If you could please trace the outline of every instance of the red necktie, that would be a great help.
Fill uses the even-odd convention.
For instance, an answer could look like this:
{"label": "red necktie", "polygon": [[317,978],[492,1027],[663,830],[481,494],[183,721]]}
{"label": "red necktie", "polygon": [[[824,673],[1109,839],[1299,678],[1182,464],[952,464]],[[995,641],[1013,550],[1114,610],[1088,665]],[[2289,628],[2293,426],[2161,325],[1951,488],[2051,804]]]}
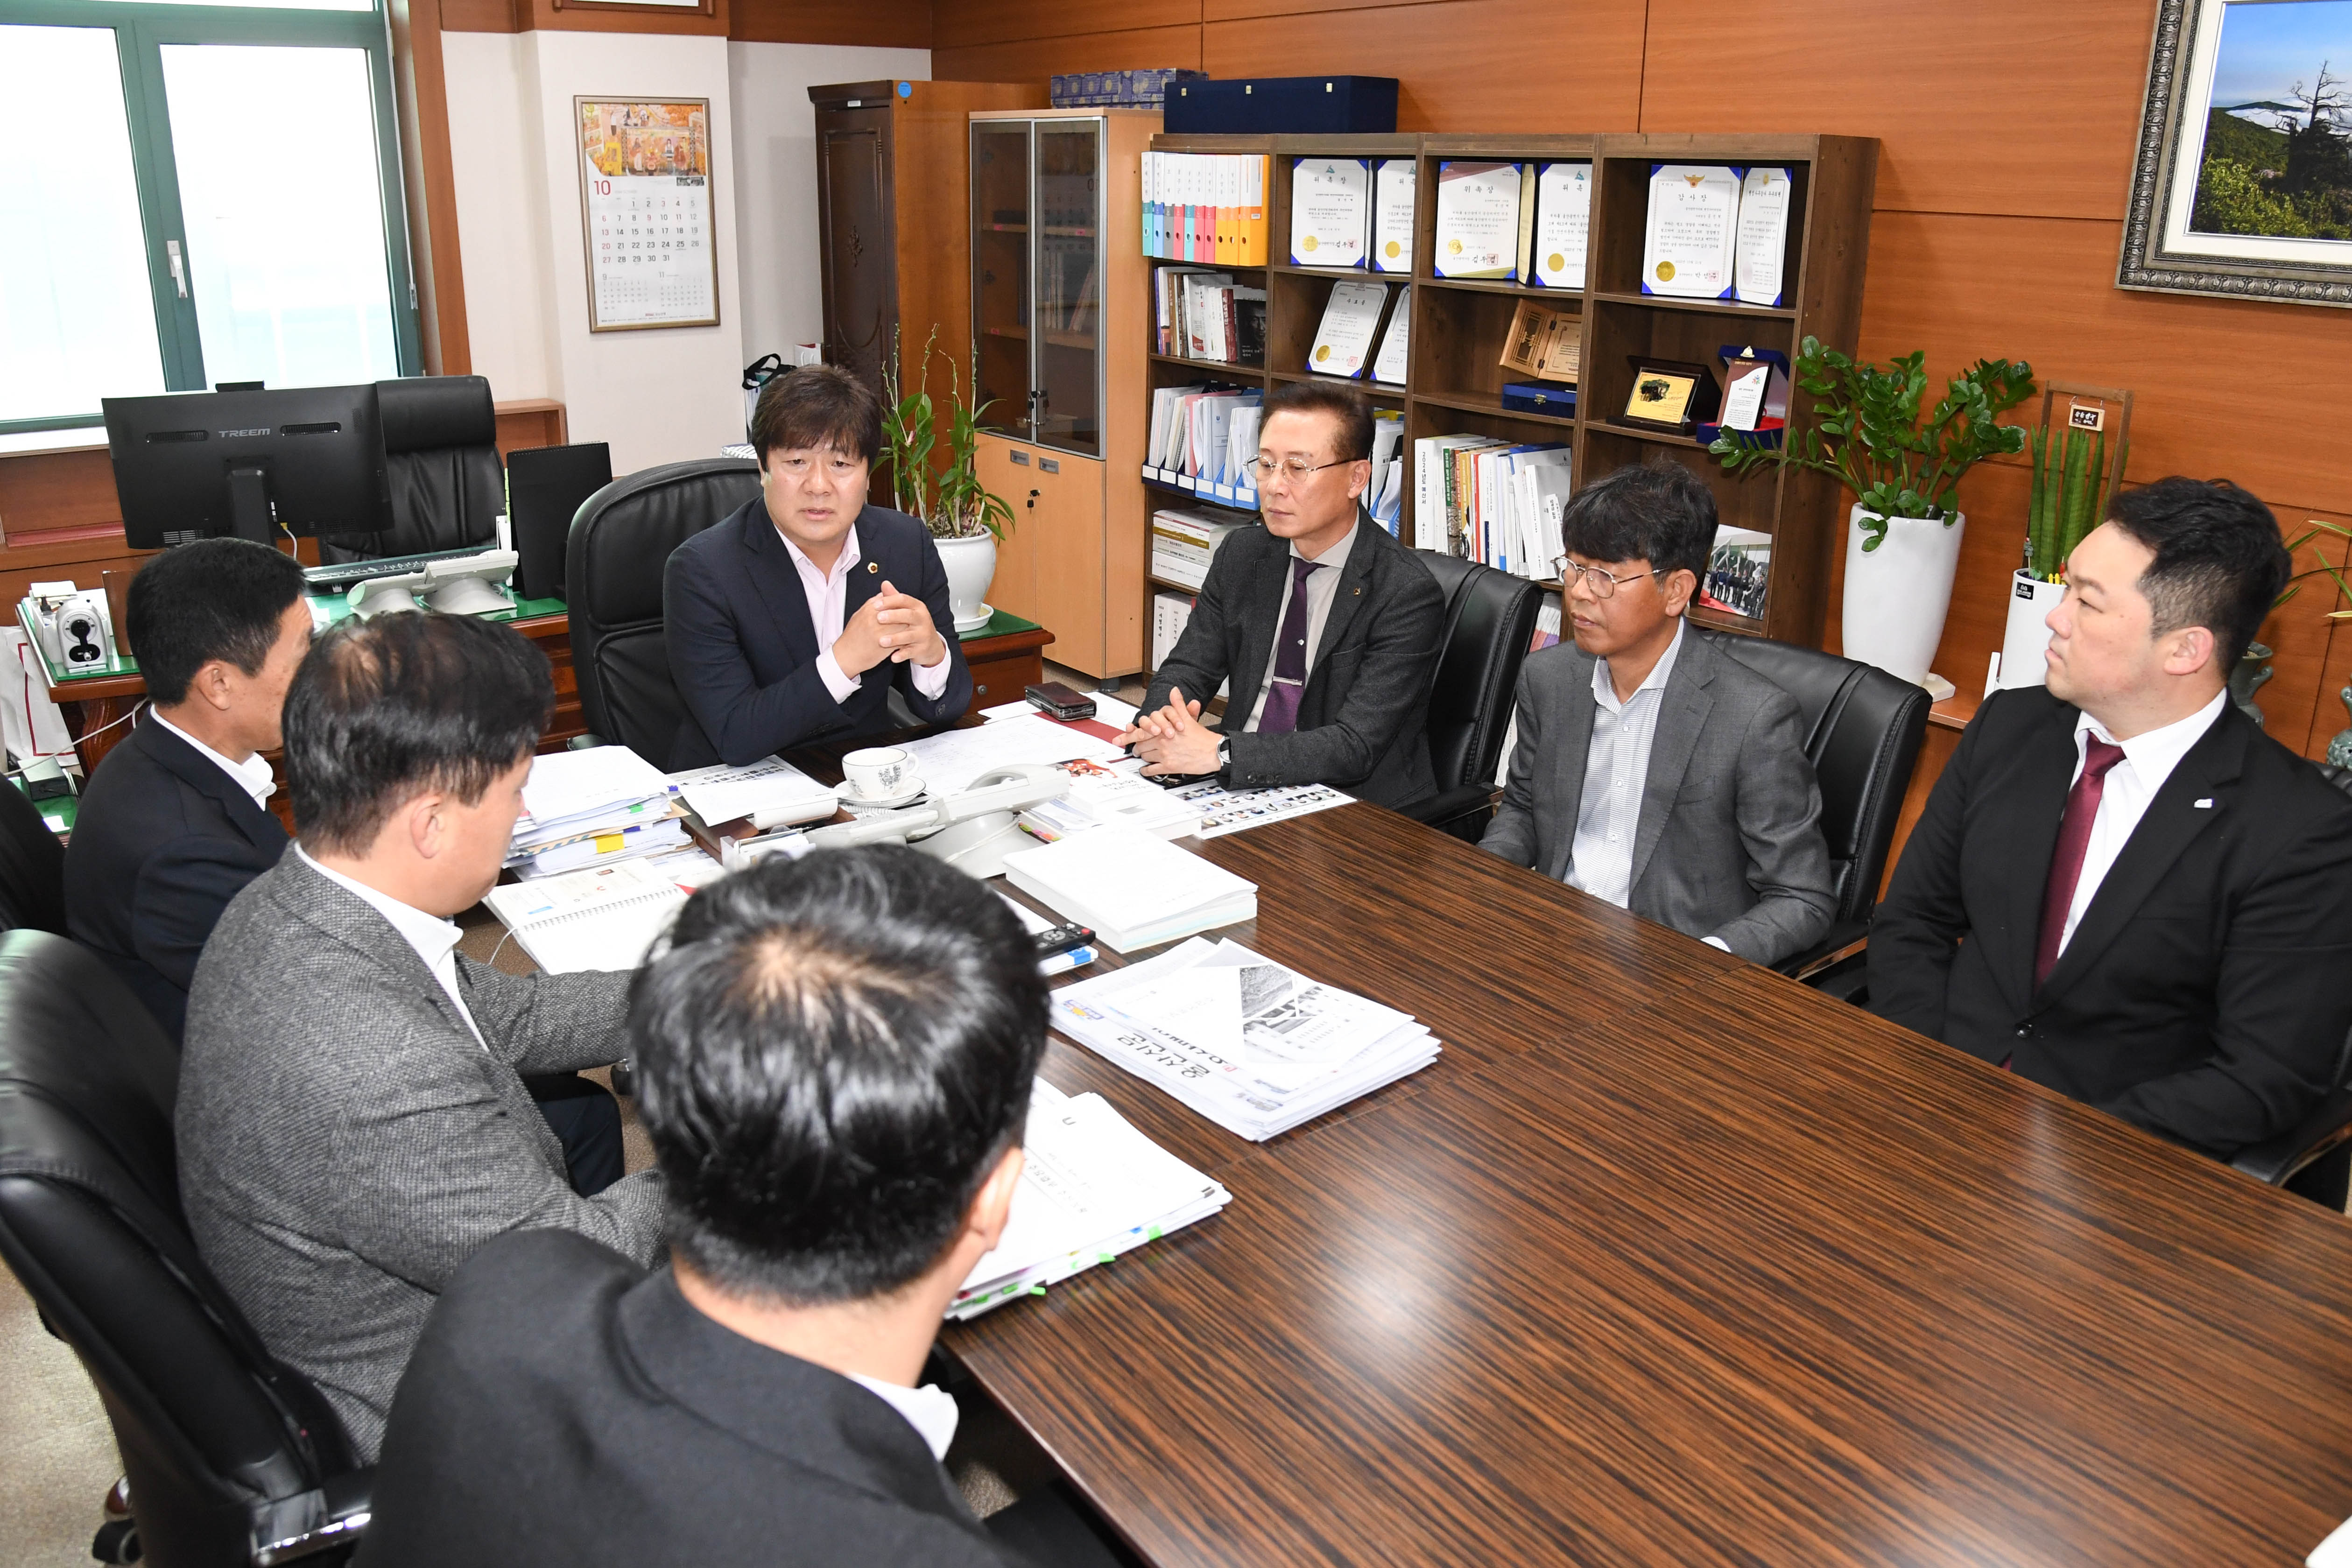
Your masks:
{"label": "red necktie", "polygon": [[2055,965],[2095,819],[2103,798],[2105,777],[2125,756],[2123,748],[2085,733],[2087,747],[2084,768],[2068,797],[2045,889],[2035,963],[2035,986],[2038,990]]}
{"label": "red necktie", "polygon": [[1273,684],[1269,686],[1256,729],[1260,734],[1288,734],[1296,731],[1297,715],[1308,672],[1306,642],[1309,614],[1307,591],[1307,577],[1323,563],[1294,557],[1294,587],[1281,627],[1273,670]]}

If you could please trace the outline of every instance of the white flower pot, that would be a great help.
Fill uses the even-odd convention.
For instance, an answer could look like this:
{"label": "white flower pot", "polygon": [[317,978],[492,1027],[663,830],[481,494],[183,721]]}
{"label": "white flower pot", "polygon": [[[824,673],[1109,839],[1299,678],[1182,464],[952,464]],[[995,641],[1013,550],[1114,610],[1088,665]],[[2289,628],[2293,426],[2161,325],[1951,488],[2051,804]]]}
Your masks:
{"label": "white flower pot", "polygon": [[984,601],[997,562],[997,542],[992,535],[983,534],[976,538],[934,539],[948,579],[954,629],[958,633],[983,627],[992,616],[993,609]]}
{"label": "white flower pot", "polygon": [[2042,685],[2046,682],[2045,650],[2052,635],[2045,619],[2063,596],[2064,584],[2039,580],[2022,569],[2013,574],[1998,679],[1999,689],[2012,689]]}
{"label": "white flower pot", "polygon": [[1955,513],[1949,521],[1889,517],[1884,540],[1874,551],[1864,549],[1869,536],[1860,528],[1863,517],[1876,516],[1857,504],[1850,511],[1843,619],[1843,656],[1875,665],[1914,684],[1925,684],[1946,621],[1965,524],[1965,517]]}

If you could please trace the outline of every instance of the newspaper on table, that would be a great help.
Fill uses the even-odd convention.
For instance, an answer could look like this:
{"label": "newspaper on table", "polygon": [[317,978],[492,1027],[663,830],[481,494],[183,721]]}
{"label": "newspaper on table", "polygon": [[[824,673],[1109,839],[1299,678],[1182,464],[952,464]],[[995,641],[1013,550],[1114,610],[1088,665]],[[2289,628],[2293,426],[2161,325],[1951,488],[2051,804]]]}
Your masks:
{"label": "newspaper on table", "polygon": [[1231,1197],[1222,1184],[1189,1166],[1140,1134],[1097,1093],[1067,1096],[1040,1077],[1034,1083],[1024,1140],[1025,1162],[1004,1232],[996,1248],[979,1261],[946,1311],[949,1320],[968,1319],[1017,1297],[1043,1292],[1045,1287],[1221,1210]]}
{"label": "newspaper on table", "polygon": [[666,776],[668,788],[681,794],[686,803],[710,827],[746,817],[755,812],[805,803],[814,810],[820,802],[829,809],[835,800],[835,791],[780,758],[774,756],[744,766],[713,765]]}
{"label": "newspaper on table", "polygon": [[1193,937],[1161,956],[1058,990],[1051,1001],[1052,1020],[1063,1032],[1236,1134],[1255,1142],[1272,1137],[1430,1064],[1442,1050],[1435,1037],[1411,1016],[1304,976],[1233,942]]}
{"label": "newspaper on table", "polygon": [[1171,790],[1171,795],[1200,814],[1201,823],[1195,836],[1204,840],[1351,803],[1353,798],[1322,784],[1239,789],[1226,788],[1213,779]]}

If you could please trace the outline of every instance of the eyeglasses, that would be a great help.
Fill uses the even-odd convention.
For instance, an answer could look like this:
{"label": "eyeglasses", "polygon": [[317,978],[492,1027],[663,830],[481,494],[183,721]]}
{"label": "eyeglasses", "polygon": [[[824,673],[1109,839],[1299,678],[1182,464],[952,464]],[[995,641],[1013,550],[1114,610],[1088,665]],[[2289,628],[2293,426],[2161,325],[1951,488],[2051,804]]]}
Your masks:
{"label": "eyeglasses", "polygon": [[1604,600],[1612,598],[1621,583],[1630,582],[1646,577],[1661,575],[1666,569],[1658,569],[1615,577],[1595,567],[1582,565],[1563,555],[1553,561],[1555,575],[1566,589],[1572,588],[1579,578],[1582,577],[1594,599]]}
{"label": "eyeglasses", "polygon": [[1316,471],[1358,460],[1337,460],[1322,464],[1309,464],[1302,458],[1294,456],[1280,461],[1261,457],[1250,461],[1244,465],[1255,481],[1262,483],[1271,478],[1278,472],[1290,483],[1300,483]]}

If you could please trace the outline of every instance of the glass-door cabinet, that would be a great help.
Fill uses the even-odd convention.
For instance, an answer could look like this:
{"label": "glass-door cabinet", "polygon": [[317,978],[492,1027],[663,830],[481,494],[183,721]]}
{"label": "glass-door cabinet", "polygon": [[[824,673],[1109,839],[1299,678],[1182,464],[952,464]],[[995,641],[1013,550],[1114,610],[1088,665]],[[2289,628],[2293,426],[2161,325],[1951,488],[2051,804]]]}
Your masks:
{"label": "glass-door cabinet", "polygon": [[1043,445],[1092,456],[1102,455],[1101,241],[1105,223],[1104,121],[1101,118],[975,120],[971,127],[973,383],[986,427]]}

